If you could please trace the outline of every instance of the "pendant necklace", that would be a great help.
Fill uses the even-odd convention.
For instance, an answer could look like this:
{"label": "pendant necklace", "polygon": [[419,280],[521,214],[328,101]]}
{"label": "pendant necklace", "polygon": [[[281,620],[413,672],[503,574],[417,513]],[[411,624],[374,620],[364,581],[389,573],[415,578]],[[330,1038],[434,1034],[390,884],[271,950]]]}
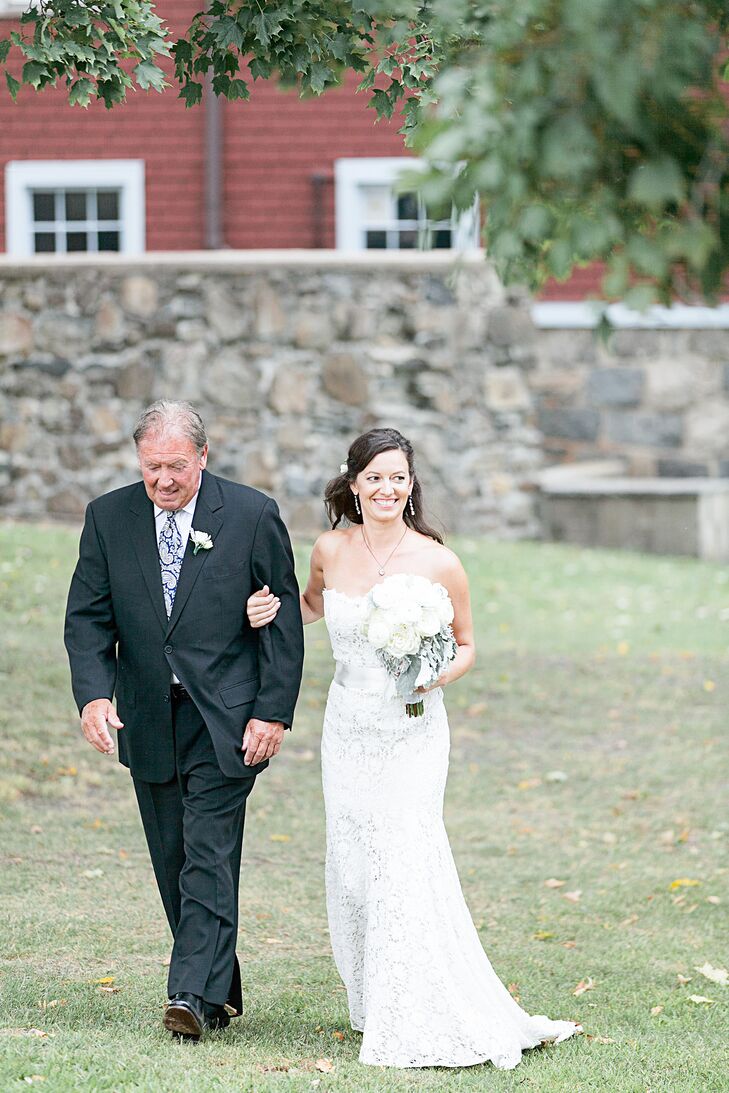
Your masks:
{"label": "pendant necklace", "polygon": [[378,567],[378,572],[380,576],[385,576],[385,568],[401,544],[409,529],[406,525],[404,532],[387,558],[384,563],[380,563],[368,543],[364,530],[364,526],[360,525],[362,532],[363,541],[366,548],[375,561]]}

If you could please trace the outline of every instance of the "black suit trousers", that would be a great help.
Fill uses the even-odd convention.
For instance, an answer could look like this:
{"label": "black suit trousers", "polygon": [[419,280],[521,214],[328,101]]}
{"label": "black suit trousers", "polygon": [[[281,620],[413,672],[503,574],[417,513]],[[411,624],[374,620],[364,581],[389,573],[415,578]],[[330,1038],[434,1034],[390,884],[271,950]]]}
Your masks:
{"label": "black suit trousers", "polygon": [[240,973],[235,952],[238,924],[238,891],[246,801],[255,781],[255,771],[245,778],[230,778],[222,773],[205,722],[191,698],[173,699],[173,721],[176,776],[167,783],[153,783],[134,778],[135,789],[158,887],[174,939],[168,982],[169,996],[181,991],[194,993],[214,1005],[230,1004],[238,1013],[242,1007]]}

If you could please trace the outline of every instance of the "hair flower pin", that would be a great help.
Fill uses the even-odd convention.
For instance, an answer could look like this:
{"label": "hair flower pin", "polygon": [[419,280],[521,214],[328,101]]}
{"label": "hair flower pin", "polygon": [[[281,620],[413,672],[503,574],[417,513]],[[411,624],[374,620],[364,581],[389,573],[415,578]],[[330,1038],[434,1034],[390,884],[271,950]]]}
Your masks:
{"label": "hair flower pin", "polygon": [[340,465],[340,473],[345,475],[348,471],[348,464],[345,462]]}

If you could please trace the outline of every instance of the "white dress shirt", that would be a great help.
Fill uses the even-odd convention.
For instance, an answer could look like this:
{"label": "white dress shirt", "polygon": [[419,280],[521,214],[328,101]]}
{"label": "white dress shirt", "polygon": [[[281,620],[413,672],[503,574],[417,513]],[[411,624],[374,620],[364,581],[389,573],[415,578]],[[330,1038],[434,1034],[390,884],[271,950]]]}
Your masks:
{"label": "white dress shirt", "polygon": [[[174,510],[175,519],[181,538],[184,551],[190,535],[199,489],[198,485],[198,490],[187,504],[182,509]],[[155,525],[157,542],[159,545],[160,534],[166,522],[169,511],[154,505]],[[173,672],[171,682],[180,683],[178,678]]]}

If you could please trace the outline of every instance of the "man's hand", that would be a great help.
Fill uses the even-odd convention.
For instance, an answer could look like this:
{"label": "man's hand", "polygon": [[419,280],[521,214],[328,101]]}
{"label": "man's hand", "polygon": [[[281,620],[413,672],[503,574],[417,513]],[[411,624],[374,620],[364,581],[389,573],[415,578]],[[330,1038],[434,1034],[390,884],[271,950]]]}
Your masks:
{"label": "man's hand", "polygon": [[82,710],[81,719],[82,730],[88,742],[99,751],[104,754],[113,754],[115,746],[107,728],[107,722],[114,728],[118,730],[123,729],[123,724],[120,720],[112,703],[106,699],[97,699],[86,704]]}
{"label": "man's hand", "polygon": [[284,725],[280,722],[269,722],[253,718],[248,721],[244,732],[242,747],[245,765],[255,765],[262,762],[278,753],[284,736]]}

